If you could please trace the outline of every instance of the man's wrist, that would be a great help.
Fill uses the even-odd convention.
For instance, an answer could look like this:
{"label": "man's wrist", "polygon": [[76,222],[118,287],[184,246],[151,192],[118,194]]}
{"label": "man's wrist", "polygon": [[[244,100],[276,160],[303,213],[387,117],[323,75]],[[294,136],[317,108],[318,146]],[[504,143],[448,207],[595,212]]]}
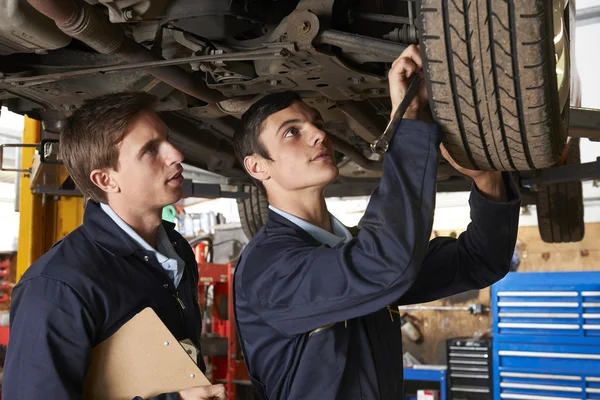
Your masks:
{"label": "man's wrist", "polygon": [[501,172],[497,171],[490,171],[473,178],[475,184],[483,196],[489,200],[500,202],[504,202],[508,201],[504,180]]}
{"label": "man's wrist", "polygon": [[[407,109],[402,117],[402,119],[408,119],[415,120],[419,119],[419,110]],[[396,111],[396,108],[394,108],[390,116],[390,119],[393,119],[393,117]]]}

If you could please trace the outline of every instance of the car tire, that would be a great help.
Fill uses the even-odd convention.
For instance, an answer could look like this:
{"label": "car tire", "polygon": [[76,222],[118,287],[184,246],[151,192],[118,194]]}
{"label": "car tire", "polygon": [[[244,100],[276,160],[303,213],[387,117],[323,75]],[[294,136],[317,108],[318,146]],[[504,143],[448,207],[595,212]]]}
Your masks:
{"label": "car tire", "polygon": [[[551,0],[419,0],[419,35],[421,50],[433,117],[445,133],[444,143],[453,158],[464,168],[486,170],[520,171],[544,168],[554,165],[560,158],[566,142],[566,118],[569,108],[567,81],[563,86],[560,103],[556,71],[553,12]],[[565,74],[569,73],[569,41],[567,36],[563,43],[566,51]],[[563,11],[564,34],[568,35],[568,7]]]}
{"label": "car tire", "polygon": [[238,210],[242,227],[249,240],[256,235],[266,222],[268,215],[268,202],[265,196],[254,186],[244,186],[242,190],[250,195],[247,199],[237,199]]}
{"label": "car tire", "polygon": [[[575,242],[583,240],[585,228],[584,219],[584,209],[581,180],[563,183],[547,185],[541,185],[538,187],[536,204],[539,230],[542,240],[549,243]],[[580,157],[579,140],[571,139],[572,143],[570,147],[566,162],[568,164],[576,164],[580,163]]]}

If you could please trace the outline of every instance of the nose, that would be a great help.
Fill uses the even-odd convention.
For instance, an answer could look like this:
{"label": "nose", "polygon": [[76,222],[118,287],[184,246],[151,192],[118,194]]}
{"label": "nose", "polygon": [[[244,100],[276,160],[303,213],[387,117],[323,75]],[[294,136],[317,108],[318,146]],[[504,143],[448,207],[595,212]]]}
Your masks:
{"label": "nose", "polygon": [[315,125],[311,125],[311,130],[310,139],[311,145],[315,146],[321,144],[326,138],[327,137],[325,132],[321,129]]}
{"label": "nose", "polygon": [[172,144],[169,142],[166,143],[167,147],[167,153],[165,159],[167,165],[171,165],[178,164],[182,163],[184,159],[184,155]]}

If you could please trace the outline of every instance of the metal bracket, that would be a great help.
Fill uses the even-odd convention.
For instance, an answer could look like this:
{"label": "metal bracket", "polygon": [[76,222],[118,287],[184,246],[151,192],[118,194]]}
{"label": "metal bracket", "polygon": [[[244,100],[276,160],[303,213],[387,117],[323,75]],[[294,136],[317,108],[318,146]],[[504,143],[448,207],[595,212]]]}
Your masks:
{"label": "metal bracket", "polygon": [[37,148],[40,144],[0,144],[0,171],[19,172],[31,172],[31,168],[27,169],[13,168],[6,168],[3,166],[4,156],[4,148]]}
{"label": "metal bracket", "polygon": [[58,139],[43,139],[40,143],[40,162],[43,164],[63,164],[58,155],[59,151],[59,143],[60,143]]}

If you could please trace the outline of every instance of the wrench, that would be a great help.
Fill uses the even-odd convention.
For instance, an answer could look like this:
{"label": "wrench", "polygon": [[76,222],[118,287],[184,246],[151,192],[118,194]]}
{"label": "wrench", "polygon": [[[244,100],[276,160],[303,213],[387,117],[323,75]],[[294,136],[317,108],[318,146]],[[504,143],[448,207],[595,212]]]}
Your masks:
{"label": "wrench", "polygon": [[371,143],[370,147],[373,152],[380,155],[384,155],[387,151],[394,135],[410,103],[416,95],[422,79],[420,73],[416,73],[414,77],[412,78],[408,89],[403,99],[386,128],[381,136]]}

